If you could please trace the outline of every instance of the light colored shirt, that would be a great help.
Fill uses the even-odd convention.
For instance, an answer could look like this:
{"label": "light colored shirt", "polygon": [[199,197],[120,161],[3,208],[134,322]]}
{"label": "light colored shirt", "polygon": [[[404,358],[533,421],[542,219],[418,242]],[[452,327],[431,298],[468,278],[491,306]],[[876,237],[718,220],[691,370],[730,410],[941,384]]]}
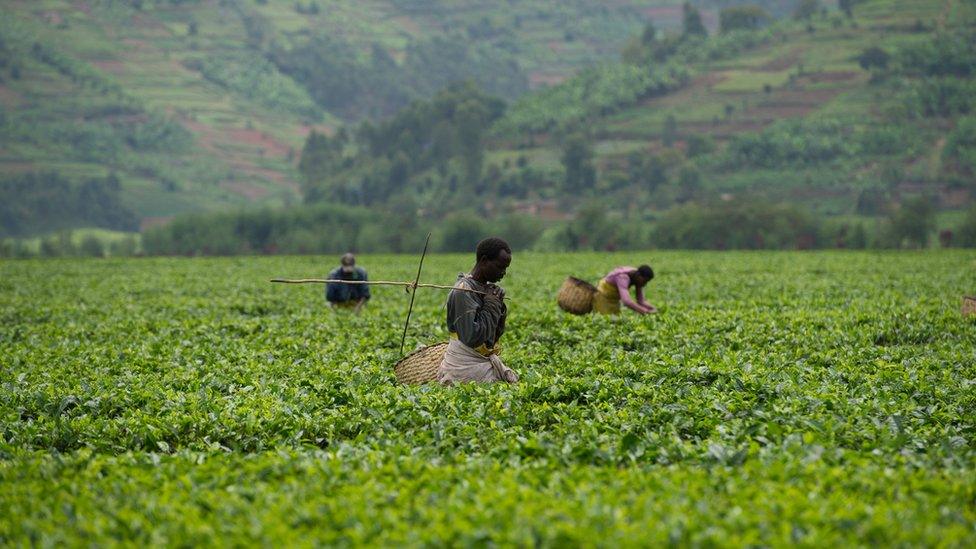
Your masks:
{"label": "light colored shirt", "polygon": [[643,288],[637,286],[636,293],[637,301],[632,300],[629,293],[630,279],[630,274],[638,270],[634,267],[628,266],[622,266],[614,269],[603,278],[609,283],[617,287],[621,302],[627,307],[639,312],[648,312],[650,305],[644,301]]}

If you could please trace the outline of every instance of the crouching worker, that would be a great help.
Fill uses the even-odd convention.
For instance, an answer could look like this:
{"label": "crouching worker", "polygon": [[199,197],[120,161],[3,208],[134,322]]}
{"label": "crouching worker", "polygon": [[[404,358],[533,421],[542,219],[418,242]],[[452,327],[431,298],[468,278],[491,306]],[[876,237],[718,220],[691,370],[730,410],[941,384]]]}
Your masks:
{"label": "crouching worker", "polygon": [[[476,251],[476,264],[469,274],[460,274],[453,290],[449,294],[447,304],[447,325],[452,336],[438,370],[438,382],[447,385],[468,382],[493,382],[502,381],[513,383],[518,381],[517,373],[504,365],[498,355],[498,342],[504,331],[507,312],[503,299],[504,291],[496,283],[503,278],[512,259],[510,246],[503,240],[498,238],[488,238],[478,243]],[[474,290],[481,293],[461,290]]]}
{"label": "crouching worker", "polygon": [[[657,308],[645,301],[643,290],[647,283],[655,277],[653,271],[649,265],[642,265],[638,268],[628,267],[619,267],[613,270],[599,281],[593,303],[593,308],[596,312],[604,314],[619,314],[621,302],[629,308],[640,314],[657,313]],[[636,290],[636,302],[630,298],[629,289],[633,285]]]}
{"label": "crouching worker", "polygon": [[[369,285],[363,284],[328,283],[326,289],[326,298],[330,306],[334,308],[349,308],[358,314],[370,297]],[[355,266],[355,256],[351,253],[342,255],[341,266],[330,272],[328,278],[334,280],[367,281],[367,274],[364,268]]]}

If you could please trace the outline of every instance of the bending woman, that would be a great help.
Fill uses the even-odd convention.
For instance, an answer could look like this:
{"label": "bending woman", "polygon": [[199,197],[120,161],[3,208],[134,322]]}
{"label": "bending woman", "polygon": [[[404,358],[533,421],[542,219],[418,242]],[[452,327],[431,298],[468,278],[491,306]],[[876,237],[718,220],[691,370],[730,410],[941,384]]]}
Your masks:
{"label": "bending woman", "polygon": [[[626,266],[616,268],[599,281],[593,305],[594,310],[603,314],[616,314],[620,312],[620,302],[640,314],[657,313],[657,308],[645,301],[643,290],[646,285],[654,276],[653,270],[647,265],[642,265],[637,268]],[[630,286],[636,286],[636,302],[631,299],[629,292]]]}

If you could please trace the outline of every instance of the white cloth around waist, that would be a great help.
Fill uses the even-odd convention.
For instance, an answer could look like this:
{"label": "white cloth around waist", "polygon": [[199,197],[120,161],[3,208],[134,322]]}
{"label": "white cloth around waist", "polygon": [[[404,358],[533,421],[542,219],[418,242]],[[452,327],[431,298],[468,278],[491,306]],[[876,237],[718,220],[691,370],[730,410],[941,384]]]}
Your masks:
{"label": "white cloth around waist", "polygon": [[442,384],[447,385],[470,382],[491,382],[504,381],[510,383],[518,382],[519,376],[515,371],[505,366],[497,354],[492,354],[486,357],[456,339],[450,339],[444,357],[438,369],[438,381]]}

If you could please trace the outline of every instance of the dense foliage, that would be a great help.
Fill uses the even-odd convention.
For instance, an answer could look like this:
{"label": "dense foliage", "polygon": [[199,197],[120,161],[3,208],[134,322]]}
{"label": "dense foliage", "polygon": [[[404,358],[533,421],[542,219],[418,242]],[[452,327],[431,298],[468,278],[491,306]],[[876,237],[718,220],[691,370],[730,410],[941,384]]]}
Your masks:
{"label": "dense foliage", "polygon": [[589,117],[611,113],[642,98],[658,95],[676,89],[686,82],[689,76],[687,69],[676,64],[662,67],[640,67],[622,63],[608,65],[586,70],[568,81],[531,95],[515,103],[499,130],[504,133],[527,131],[545,131],[580,122]]}
{"label": "dense foliage", "polygon": [[727,161],[732,165],[740,167],[796,167],[819,164],[839,159],[910,152],[918,138],[896,126],[860,127],[847,120],[831,118],[809,118],[802,120],[790,120],[776,123],[761,132],[739,136],[732,140],[727,151]]}
{"label": "dense foliage", "polygon": [[189,59],[184,62],[185,67],[198,71],[208,80],[250,99],[253,99],[272,110],[289,112],[302,116],[312,121],[318,121],[323,117],[320,109],[309,96],[308,92],[289,78],[284,77],[268,60],[243,52],[235,52]]}
{"label": "dense foliage", "polygon": [[135,215],[120,201],[120,185],[118,179],[112,176],[103,179],[95,178],[75,183],[68,180],[56,173],[27,173],[16,176],[10,176],[0,179],[0,237],[23,236],[37,232],[52,231],[82,226],[134,231],[139,227]]}
{"label": "dense foliage", "polygon": [[[517,250],[504,283],[511,303],[502,357],[523,376],[518,386],[405,387],[394,384],[392,372],[408,297],[398,288],[378,288],[362,317],[327,311],[321,287],[271,286],[267,278],[320,276],[336,265],[337,257],[180,260],[0,262],[0,543],[7,545],[149,544],[384,545],[650,545],[972,546],[976,519],[976,406],[971,385],[976,324],[959,316],[960,296],[973,288],[972,253],[787,253],[535,255]],[[658,316],[572,317],[556,309],[554,292],[569,273],[593,281],[615,265],[651,262],[657,274],[647,298],[662,310]],[[407,346],[444,340],[443,294],[431,290],[417,295]],[[359,256],[374,279],[407,279],[416,273],[416,256]],[[423,280],[447,283],[474,261],[470,254],[427,257]]]}
{"label": "dense foliage", "polygon": [[[392,198],[407,195],[418,188],[409,184],[412,177],[435,167],[439,185],[428,184],[422,189],[440,194],[469,197],[481,181],[485,147],[484,138],[491,124],[502,116],[505,106],[502,100],[486,95],[470,83],[451,85],[427,101],[416,101],[393,117],[376,124],[365,122],[352,137],[344,130],[331,138],[314,132],[307,137],[299,167],[305,177],[305,202],[338,202],[353,205],[375,205],[393,202]],[[456,161],[458,170],[449,173],[451,161]]]}

